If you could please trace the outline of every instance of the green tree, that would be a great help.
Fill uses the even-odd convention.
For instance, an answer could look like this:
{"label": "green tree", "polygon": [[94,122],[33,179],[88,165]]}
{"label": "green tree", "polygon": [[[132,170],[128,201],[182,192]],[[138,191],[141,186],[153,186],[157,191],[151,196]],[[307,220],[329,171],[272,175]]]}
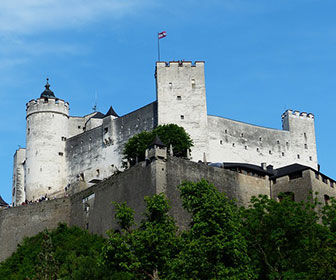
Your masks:
{"label": "green tree", "polygon": [[258,196],[260,197],[251,199],[252,206],[243,210],[244,232],[245,237],[248,242],[250,257],[254,261],[258,271],[259,279],[311,279],[336,279],[335,266],[335,236],[330,229],[332,228],[331,223],[336,212],[334,206],[325,210],[324,222],[328,225],[320,224],[320,214],[317,209],[318,203],[316,199],[309,198],[305,201],[301,202],[296,202],[287,196],[283,196],[283,200],[280,203],[265,196]]}
{"label": "green tree", "polygon": [[14,254],[5,261],[0,264],[0,279],[111,279],[113,273],[105,270],[105,267],[99,267],[97,261],[104,243],[105,239],[96,235],[92,235],[87,232],[76,227],[69,227],[64,224],[60,224],[56,230],[42,232],[33,237],[26,238]]}
{"label": "green tree", "polygon": [[255,279],[253,268],[250,264],[251,261],[247,252],[247,244],[241,232],[242,228],[241,218],[239,209],[234,202],[228,199],[225,195],[221,193],[211,184],[204,180],[197,183],[186,182],[179,186],[181,192],[181,196],[184,208],[191,214],[191,221],[189,229],[183,232],[181,236],[181,244],[183,244],[180,252],[171,264],[172,272],[167,279]]}
{"label": "green tree", "polygon": [[145,198],[146,206],[145,217],[137,228],[131,230],[131,226],[133,225],[132,210],[125,206],[125,204],[116,204],[116,218],[121,228],[121,232],[109,231],[109,239],[107,245],[103,248],[102,263],[111,269],[116,271],[128,273],[132,279],[158,279],[167,277],[167,265],[177,252],[177,229],[173,220],[168,214],[169,206],[163,194]]}
{"label": "green tree", "polygon": [[161,125],[157,127],[153,130],[149,132],[145,131],[135,135],[129,139],[125,145],[123,150],[124,158],[129,160],[131,163],[131,165],[135,164],[136,160],[143,161],[145,158],[145,151],[154,139],[157,134],[162,142],[168,147],[173,146],[173,151],[175,156],[181,157],[185,157],[187,154],[187,150],[193,146],[193,142],[190,137],[183,128],[175,124],[167,124],[165,125]]}

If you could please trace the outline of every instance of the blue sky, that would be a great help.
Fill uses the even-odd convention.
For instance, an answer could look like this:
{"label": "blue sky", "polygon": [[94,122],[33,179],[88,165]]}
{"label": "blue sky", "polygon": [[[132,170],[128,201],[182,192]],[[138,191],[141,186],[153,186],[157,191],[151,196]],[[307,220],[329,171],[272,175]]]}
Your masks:
{"label": "blue sky", "polygon": [[205,60],[208,113],[273,128],[281,129],[281,114],[287,109],[312,112],[315,116],[318,157],[322,172],[336,179],[334,164],[336,156],[335,142],[336,134],[334,127],[336,101],[335,92],[336,38],[335,1],[297,0],[213,0],[201,1],[121,0],[0,0],[0,122],[1,127],[0,148],[0,194],[9,203],[11,199],[11,184],[13,155],[18,145],[25,146],[25,103],[31,99],[39,97],[48,76],[55,95],[70,102],[71,115],[83,115],[91,112],[96,92],[98,96],[98,110],[106,112],[111,104],[120,116],[152,101],[155,97],[154,67],[157,56],[157,32],[165,30],[169,35],[161,41],[161,60]]}

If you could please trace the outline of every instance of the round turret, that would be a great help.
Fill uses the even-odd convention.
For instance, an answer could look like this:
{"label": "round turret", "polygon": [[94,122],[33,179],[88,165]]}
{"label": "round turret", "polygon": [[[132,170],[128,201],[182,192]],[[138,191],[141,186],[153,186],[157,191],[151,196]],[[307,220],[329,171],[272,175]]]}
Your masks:
{"label": "round turret", "polygon": [[36,200],[43,196],[57,196],[62,194],[67,183],[66,179],[65,145],[68,132],[69,104],[63,100],[56,98],[54,94],[50,89],[50,86],[47,79],[46,89],[37,100],[28,101],[26,110],[27,114],[26,119],[27,123],[26,138],[26,177],[25,181],[26,191],[26,198],[29,200]]}

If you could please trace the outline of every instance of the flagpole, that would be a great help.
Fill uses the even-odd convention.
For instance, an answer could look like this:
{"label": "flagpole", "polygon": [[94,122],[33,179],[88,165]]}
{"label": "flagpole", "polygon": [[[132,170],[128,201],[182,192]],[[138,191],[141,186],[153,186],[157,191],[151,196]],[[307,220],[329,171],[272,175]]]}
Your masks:
{"label": "flagpole", "polygon": [[158,61],[160,61],[160,46],[159,42],[160,42],[159,34],[157,34],[157,39],[158,37],[157,41],[158,39]]}

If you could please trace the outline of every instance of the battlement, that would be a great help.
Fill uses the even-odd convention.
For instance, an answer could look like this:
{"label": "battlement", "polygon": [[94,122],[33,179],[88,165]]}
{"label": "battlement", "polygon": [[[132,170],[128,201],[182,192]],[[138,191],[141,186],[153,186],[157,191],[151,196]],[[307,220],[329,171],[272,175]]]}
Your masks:
{"label": "battlement", "polygon": [[204,61],[194,61],[196,62],[188,61],[172,61],[166,62],[162,61],[158,61],[157,63],[156,61],[156,67],[159,68],[167,67],[174,68],[174,69],[178,67],[204,67]]}
{"label": "battlement", "polygon": [[290,117],[298,117],[303,118],[314,119],[314,115],[312,113],[302,112],[295,110],[294,111],[289,109],[287,110],[283,113],[281,117],[282,117],[282,119]]}
{"label": "battlement", "polygon": [[65,115],[68,116],[69,108],[69,103],[64,101],[64,100],[56,98],[37,98],[39,99],[34,99],[29,101],[26,105],[27,118],[31,114],[35,113],[40,112],[49,112],[60,113]]}

